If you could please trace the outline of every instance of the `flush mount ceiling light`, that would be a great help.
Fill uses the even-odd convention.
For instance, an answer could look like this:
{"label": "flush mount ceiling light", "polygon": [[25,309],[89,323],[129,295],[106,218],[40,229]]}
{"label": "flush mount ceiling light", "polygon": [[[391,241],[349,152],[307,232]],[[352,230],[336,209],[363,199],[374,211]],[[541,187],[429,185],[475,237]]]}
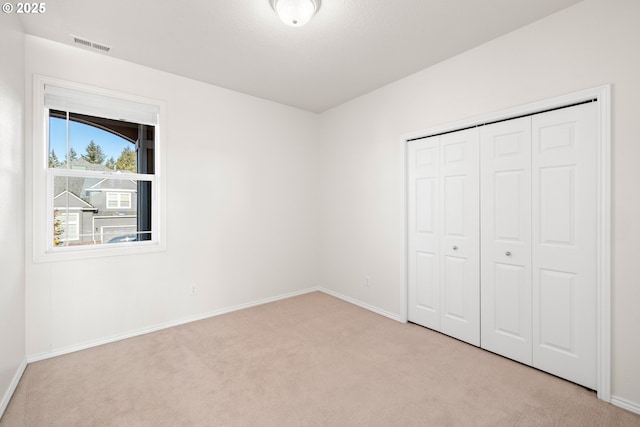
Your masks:
{"label": "flush mount ceiling light", "polygon": [[319,9],[321,0],[269,0],[272,8],[273,8],[283,22],[290,26],[299,27],[304,25],[310,21],[310,20],[317,11]]}

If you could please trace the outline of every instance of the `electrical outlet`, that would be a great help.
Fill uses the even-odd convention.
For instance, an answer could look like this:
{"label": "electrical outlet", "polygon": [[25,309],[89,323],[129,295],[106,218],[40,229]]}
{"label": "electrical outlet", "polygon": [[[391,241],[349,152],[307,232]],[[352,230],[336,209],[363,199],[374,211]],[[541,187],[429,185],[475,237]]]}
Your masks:
{"label": "electrical outlet", "polygon": [[370,276],[364,276],[363,281],[364,287],[371,287],[371,285]]}
{"label": "electrical outlet", "polygon": [[197,285],[193,284],[191,286],[191,295],[196,295],[197,293]]}

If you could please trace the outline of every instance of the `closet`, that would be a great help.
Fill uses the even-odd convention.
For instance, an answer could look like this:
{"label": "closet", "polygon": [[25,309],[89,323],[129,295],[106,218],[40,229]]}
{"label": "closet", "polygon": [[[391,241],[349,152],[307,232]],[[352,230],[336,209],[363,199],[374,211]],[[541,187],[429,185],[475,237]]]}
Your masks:
{"label": "closet", "polygon": [[596,337],[597,177],[597,110],[595,101],[477,127],[413,140],[407,144],[408,198],[408,320],[593,389],[596,385]]}

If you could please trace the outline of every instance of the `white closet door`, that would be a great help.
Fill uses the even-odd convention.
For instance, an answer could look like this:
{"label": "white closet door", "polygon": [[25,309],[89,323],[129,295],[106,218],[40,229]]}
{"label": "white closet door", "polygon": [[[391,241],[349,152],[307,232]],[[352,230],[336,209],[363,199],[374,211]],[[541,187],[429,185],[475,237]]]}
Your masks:
{"label": "white closet door", "polygon": [[526,364],[532,364],[531,281],[531,116],[484,126],[480,132],[481,158],[481,291],[481,347]]}
{"label": "white closet door", "polygon": [[533,366],[590,388],[596,389],[596,273],[597,151],[597,110],[594,102],[532,116],[532,189],[534,205],[533,219]]}
{"label": "white closet door", "polygon": [[439,201],[439,136],[409,142],[407,156],[408,178],[408,232],[409,236],[408,259],[409,298],[408,319],[413,322],[440,331],[440,303],[439,244],[440,226],[438,205]]}
{"label": "white closet door", "polygon": [[441,313],[441,331],[446,334],[475,345],[480,346],[479,231],[479,130],[476,128],[443,135],[440,138],[440,187],[441,231],[440,241]]}

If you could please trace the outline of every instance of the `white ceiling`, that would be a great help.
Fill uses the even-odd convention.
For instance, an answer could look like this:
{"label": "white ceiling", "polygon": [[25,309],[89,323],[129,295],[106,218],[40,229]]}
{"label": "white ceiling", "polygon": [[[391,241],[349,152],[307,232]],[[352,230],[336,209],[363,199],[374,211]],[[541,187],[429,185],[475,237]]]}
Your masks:
{"label": "white ceiling", "polygon": [[111,46],[111,56],[314,112],[321,112],[479,45],[576,3],[581,0],[323,0],[319,11],[309,24],[300,28],[287,27],[277,17],[266,0],[192,0],[184,1],[132,0],[57,0],[46,3],[47,11],[40,15],[20,15],[26,33],[72,45],[70,34]]}

